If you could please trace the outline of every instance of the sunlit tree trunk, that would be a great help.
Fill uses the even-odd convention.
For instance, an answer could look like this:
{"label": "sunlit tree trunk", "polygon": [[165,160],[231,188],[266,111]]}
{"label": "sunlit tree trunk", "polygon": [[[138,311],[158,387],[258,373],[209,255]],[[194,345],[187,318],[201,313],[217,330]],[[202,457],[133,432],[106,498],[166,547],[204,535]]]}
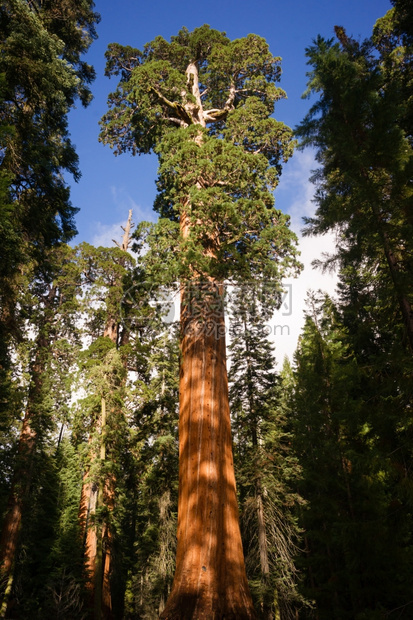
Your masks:
{"label": "sunlit tree trunk", "polygon": [[236,619],[255,618],[245,570],[240,531],[233,462],[226,362],[225,329],[222,286],[212,282],[200,285],[192,284],[184,290],[181,306],[181,351],[180,388],[178,538],[175,576],[171,593],[161,618],[169,620],[176,618],[210,619],[215,618]]}
{"label": "sunlit tree trunk", "polygon": [[[125,135],[134,153],[157,152],[161,162],[158,183],[160,200],[157,207],[162,219],[180,220],[181,236],[177,238],[154,228],[154,236],[149,235],[149,255],[155,250],[157,261],[167,247],[173,247],[179,261],[165,273],[167,281],[180,277],[184,291],[181,302],[180,453],[177,565],[173,588],[161,618],[253,618],[254,612],[246,578],[238,518],[231,438],[226,364],[225,329],[221,284],[223,279],[261,273],[282,274],[272,269],[275,261],[282,263],[291,250],[290,237],[284,251],[275,247],[275,239],[286,239],[286,220],[270,210],[273,204],[272,189],[276,183],[269,167],[291,152],[290,130],[280,132],[268,117],[264,130],[263,118],[282,94],[272,86],[278,79],[278,60],[269,53],[266,43],[254,34],[232,45],[225,36],[206,25],[190,33],[184,28],[170,46],[160,49],[157,38],[149,60],[126,62],[125,75],[133,72],[133,95],[127,77],[110,104],[111,109],[102,120],[102,140],[122,151]],[[124,109],[130,110],[131,100],[140,110],[140,119],[132,128]],[[202,288],[197,304],[202,316],[196,316],[192,310],[191,288]],[[159,72],[159,66],[151,63],[156,59],[173,69],[173,81]],[[235,115],[238,107],[248,111],[246,121]],[[124,64],[115,52],[115,65]],[[275,231],[280,224],[284,232],[280,235]],[[184,76],[182,63],[186,57],[187,64]],[[264,105],[256,103],[257,95]],[[180,87],[176,80],[180,72]]]}

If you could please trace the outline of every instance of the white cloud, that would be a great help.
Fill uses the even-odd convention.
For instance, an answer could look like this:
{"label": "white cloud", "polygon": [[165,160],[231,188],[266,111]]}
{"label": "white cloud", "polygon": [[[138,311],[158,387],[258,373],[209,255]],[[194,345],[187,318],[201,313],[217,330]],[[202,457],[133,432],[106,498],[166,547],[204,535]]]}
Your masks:
{"label": "white cloud", "polygon": [[276,202],[276,207],[281,209],[289,214],[291,218],[291,227],[298,235],[303,226],[302,218],[305,216],[310,216],[314,214],[315,206],[313,202],[314,186],[308,181],[317,165],[314,158],[314,152],[310,149],[303,151],[297,151],[288,163],[284,167],[280,182],[275,194]]}
{"label": "white cloud", "polygon": [[148,208],[141,207],[130,195],[123,187],[114,186],[111,186],[111,191],[113,202],[118,212],[127,214],[131,208],[133,211],[133,217],[135,222],[146,221],[155,221],[156,215],[154,214],[152,206]]}
{"label": "white cloud", "polygon": [[121,242],[123,232],[121,227],[125,225],[130,210],[132,210],[132,223],[137,224],[143,221],[149,221],[153,222],[157,219],[151,207],[150,209],[142,207],[134,200],[124,188],[115,186],[111,186],[111,193],[114,205],[118,213],[122,213],[122,219],[116,223],[107,225],[100,222],[94,222],[95,233],[92,238],[91,244],[95,246],[110,247],[115,245],[113,240]]}
{"label": "white cloud", "polygon": [[122,237],[123,233],[121,226],[125,226],[125,220],[114,224],[106,225],[99,222],[95,223],[95,233],[92,239],[92,245],[96,247],[102,246],[103,247],[112,247],[115,245],[113,240],[120,242]]}
{"label": "white cloud", "polygon": [[298,278],[285,282],[288,286],[288,293],[285,304],[274,316],[271,329],[276,348],[275,353],[279,368],[287,355],[291,361],[304,323],[305,300],[308,290],[316,290],[320,289],[334,297],[337,280],[337,273],[323,273],[318,269],[314,269],[311,264],[315,259],[320,259],[323,253],[332,253],[335,249],[335,236],[331,234],[314,237],[302,237],[301,230],[303,226],[302,216],[310,217],[314,214],[316,206],[313,201],[314,187],[309,180],[311,173],[317,166],[312,150],[296,153],[285,169],[279,188],[276,193],[276,204],[291,216],[291,228],[297,234],[299,241],[300,259],[304,266],[303,271]]}
{"label": "white cloud", "polygon": [[321,289],[330,295],[334,296],[337,280],[337,273],[328,273],[324,274],[318,269],[314,269],[311,265],[313,260],[319,258],[323,252],[332,253],[335,247],[335,240],[332,234],[319,238],[300,238],[301,261],[305,268],[298,278],[286,281],[287,289],[285,302],[280,310],[276,312],[272,320],[271,331],[272,339],[275,343],[276,349],[275,353],[278,365],[281,366],[286,355],[291,361],[304,323],[305,300],[308,291]]}

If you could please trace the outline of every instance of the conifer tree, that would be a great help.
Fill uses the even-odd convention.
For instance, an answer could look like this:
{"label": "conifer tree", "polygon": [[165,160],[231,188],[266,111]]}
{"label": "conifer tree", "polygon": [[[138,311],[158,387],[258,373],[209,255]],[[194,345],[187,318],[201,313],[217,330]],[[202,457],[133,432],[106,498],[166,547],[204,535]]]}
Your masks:
{"label": "conifer tree", "polygon": [[[336,309],[331,302],[314,299],[299,349],[296,392],[297,437],[304,474],[302,493],[311,502],[302,516],[306,530],[309,596],[316,598],[320,617],[353,617],[359,614],[390,614],[396,609],[408,618],[411,556],[411,497],[407,489],[411,486],[412,388],[412,263],[411,174],[412,168],[411,83],[412,51],[410,27],[412,14],[410,4],[396,0],[392,9],[374,25],[372,38],[360,43],[347,36],[343,28],[335,27],[337,41],[318,38],[307,53],[311,67],[308,93],[320,95],[299,128],[304,144],[315,145],[320,169],[315,173],[317,212],[307,223],[307,234],[322,234],[330,229],[338,232],[336,253],[323,264],[339,266],[339,299]],[[376,523],[374,541],[367,523]],[[321,446],[314,440],[320,432],[325,437]],[[331,479],[326,472],[337,472]],[[366,532],[359,541],[358,532]]]}
{"label": "conifer tree", "polygon": [[397,0],[393,9],[375,25],[373,37],[360,44],[346,35],[344,28],[336,27],[337,41],[319,38],[306,50],[311,68],[307,94],[318,94],[319,98],[299,127],[298,134],[303,137],[303,145],[314,145],[317,150],[317,161],[322,165],[313,178],[317,185],[316,200],[318,207],[314,218],[307,220],[307,234],[322,234],[331,229],[339,232],[337,252],[333,259],[341,266],[351,263],[361,269],[365,266],[373,271],[381,272],[383,284],[393,299],[393,311],[404,328],[401,337],[402,344],[413,351],[412,268],[412,247],[413,231],[410,205],[412,198],[411,178],[413,162],[411,116],[412,112],[411,83],[412,49],[407,32],[403,32]]}
{"label": "conifer tree", "polygon": [[84,388],[88,395],[83,404],[85,410],[83,414],[88,420],[89,431],[87,456],[79,510],[79,517],[84,538],[85,561],[88,577],[89,605],[95,618],[112,618],[111,575],[112,571],[113,515],[116,499],[116,478],[115,455],[122,451],[119,442],[122,432],[126,430],[125,407],[128,355],[129,326],[121,321],[122,300],[124,295],[124,281],[135,261],[128,252],[131,243],[132,215],[130,210],[122,242],[115,248],[94,248],[86,244],[81,244],[79,261],[83,268],[83,276],[87,290],[85,297],[91,341],[83,361]]}
{"label": "conifer tree", "polygon": [[[64,421],[64,414],[70,395],[70,381],[65,381],[61,376],[73,363],[77,337],[74,317],[77,307],[75,295],[80,282],[79,275],[74,266],[72,249],[65,245],[48,252],[48,263],[42,262],[43,269],[37,269],[27,276],[27,289],[18,301],[22,316],[26,319],[25,347],[28,379],[23,400],[25,409],[19,436],[7,506],[0,540],[2,591],[3,596],[1,613],[5,614],[12,585],[22,519],[30,504],[30,496],[37,455],[41,454],[50,434],[56,430],[57,420]],[[61,411],[56,413],[56,406],[60,400]],[[74,350],[64,344],[65,340],[74,346]]]}
{"label": "conifer tree", "polygon": [[147,347],[148,374],[139,378],[136,385],[138,406],[135,416],[134,427],[140,449],[136,464],[139,475],[137,482],[136,504],[134,508],[136,519],[136,529],[134,536],[136,551],[127,587],[128,608],[127,617],[137,615],[157,618],[164,609],[171,587],[175,567],[177,502],[178,496],[178,417],[179,397],[178,393],[179,375],[179,335],[174,325],[166,329],[162,322],[151,321],[152,326],[142,338]]}
{"label": "conifer tree", "polygon": [[[190,32],[184,28],[168,42],[159,36],[142,50],[112,44],[107,53],[107,73],[121,76],[117,91],[109,96],[109,110],[102,120],[101,139],[118,153],[130,151],[134,154],[155,151],[159,158],[158,196],[156,206],[162,218],[149,237],[155,243],[146,263],[151,277],[171,283],[179,279],[181,288],[180,456],[177,563],[173,588],[162,618],[226,616],[239,619],[254,617],[245,571],[239,527],[232,457],[226,366],[223,280],[231,278],[267,278],[278,291],[284,270],[297,268],[293,236],[288,227],[288,219],[274,208],[272,190],[277,184],[282,162],[291,155],[293,144],[291,131],[272,117],[275,102],[285,94],[275,84],[280,74],[279,59],[272,56],[265,41],[254,34],[231,42],[225,35],[205,25]],[[163,257],[168,251],[169,269],[163,272]]]}
{"label": "conifer tree", "polygon": [[295,617],[295,608],[302,603],[297,592],[297,571],[294,564],[299,536],[292,509],[299,499],[292,490],[292,485],[298,473],[298,464],[289,449],[288,421],[280,401],[281,391],[281,379],[275,371],[274,347],[269,340],[267,331],[271,329],[271,311],[264,311],[260,304],[260,296],[256,286],[240,286],[232,297],[230,327],[231,343],[229,347],[231,364],[229,375],[229,390],[234,440],[235,469],[240,500],[241,527],[246,558],[247,573],[260,617],[266,619]]}
{"label": "conifer tree", "polygon": [[[53,315],[60,293],[52,283],[59,274],[57,254],[48,253],[48,249],[72,238],[75,233],[73,218],[75,210],[70,203],[68,188],[63,180],[63,173],[68,172],[78,179],[79,173],[76,154],[68,135],[67,114],[78,97],[86,105],[91,96],[88,86],[94,76],[93,68],[80,59],[96,35],[95,26],[98,16],[93,10],[93,2],[43,2],[20,0],[7,0],[0,6],[0,37],[1,41],[0,76],[0,220],[0,283],[1,389],[6,398],[0,405],[11,413],[11,405],[17,403],[15,387],[10,385],[10,357],[18,342],[27,341],[27,323],[18,312],[23,302],[20,295],[22,284],[29,287],[35,307],[32,328],[36,333],[36,346],[30,364],[30,387],[26,396],[26,411],[20,438],[10,498],[2,534],[0,573],[7,583],[7,595],[10,591],[23,507],[30,485],[34,454],[52,426],[46,421],[53,416],[46,414],[51,405],[47,395],[45,374],[49,373],[53,358],[51,347],[58,337]],[[62,271],[66,269],[63,244],[61,251]],[[13,412],[13,423],[19,424],[19,416]],[[2,614],[7,606],[7,596],[3,601]]]}
{"label": "conifer tree", "polygon": [[[306,570],[305,595],[315,600],[319,618],[353,618],[359,615],[382,617],[397,609],[402,617],[408,617],[411,586],[411,567],[412,563],[410,502],[405,486],[402,494],[398,481],[400,468],[394,450],[402,450],[402,457],[410,457],[398,440],[393,424],[392,397],[380,378],[380,371],[372,368],[372,358],[363,363],[361,355],[352,350],[352,342],[337,309],[327,296],[312,295],[309,300],[308,314],[297,352],[292,403],[294,419],[294,446],[302,468],[302,477],[299,489],[307,504],[301,512],[300,521],[305,533],[305,554],[303,565]],[[387,421],[383,415],[383,398],[386,393]],[[406,470],[403,474],[404,485],[409,485]],[[404,431],[410,420],[403,420]]]}
{"label": "conifer tree", "polygon": [[76,209],[70,204],[68,188],[63,180],[63,173],[67,172],[78,179],[79,173],[77,156],[68,134],[67,116],[70,108],[78,97],[85,106],[92,97],[88,86],[94,77],[94,69],[80,58],[96,36],[95,25],[100,17],[93,10],[94,3],[90,0],[79,2],[60,0],[53,2],[18,0],[5,0],[0,7],[0,38],[2,51],[0,61],[0,180],[0,206],[1,210],[0,241],[1,252],[0,267],[1,284],[0,293],[0,323],[6,331],[16,333],[18,327],[13,319],[17,285],[14,281],[20,266],[33,260],[41,262],[44,249],[62,241],[69,241],[76,232],[73,219]]}

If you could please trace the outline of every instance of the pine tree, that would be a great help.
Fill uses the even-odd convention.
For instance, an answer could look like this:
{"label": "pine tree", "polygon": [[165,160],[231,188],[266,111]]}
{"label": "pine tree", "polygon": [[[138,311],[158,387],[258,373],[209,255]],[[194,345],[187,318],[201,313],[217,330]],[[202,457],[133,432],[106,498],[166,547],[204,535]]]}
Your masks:
{"label": "pine tree", "polygon": [[[388,422],[384,418],[380,403],[384,395],[377,370],[363,364],[351,347],[351,340],[337,309],[328,297],[310,296],[306,322],[296,355],[295,382],[292,403],[294,415],[294,447],[302,468],[302,478],[298,487],[307,504],[301,512],[300,520],[305,532],[305,555],[302,566],[306,569],[305,595],[316,600],[318,618],[326,618],[383,617],[396,609],[404,617],[408,617],[411,585],[411,522],[408,498],[400,493],[397,481],[399,474],[393,448],[389,449],[389,432],[394,433],[392,426],[391,400],[387,394]],[[404,484],[409,484],[404,474]]]}
{"label": "pine tree", "polygon": [[33,329],[36,333],[35,349],[30,364],[30,384],[26,399],[26,409],[13,476],[12,488],[1,539],[1,574],[7,585],[1,613],[5,613],[10,592],[23,508],[31,483],[34,455],[52,427],[46,420],[50,420],[52,404],[46,388],[54,353],[52,346],[58,336],[54,324],[53,310],[62,293],[56,289],[52,280],[59,276],[58,260],[62,260],[62,270],[66,270],[65,245],[62,246],[60,258],[47,250],[72,238],[75,233],[73,218],[75,210],[70,203],[68,188],[63,180],[63,173],[68,172],[78,179],[77,157],[68,135],[67,114],[78,96],[85,105],[90,98],[89,84],[94,76],[93,69],[80,58],[95,37],[95,23],[99,16],[92,11],[93,2],[27,2],[23,0],[6,0],[0,7],[1,58],[0,63],[0,207],[1,213],[0,238],[1,253],[0,268],[0,332],[2,343],[0,354],[1,386],[6,399],[1,404],[3,411],[10,413],[12,404],[17,402],[15,387],[10,382],[12,372],[10,360],[19,342],[27,340],[26,323],[19,312],[22,302],[20,294],[22,282],[29,287],[35,306],[40,305],[33,314]]}
{"label": "pine tree", "polygon": [[171,588],[175,566],[176,536],[176,519],[178,492],[178,423],[179,345],[176,325],[165,330],[165,325],[153,323],[151,330],[147,330],[143,340],[147,346],[147,376],[139,378],[136,385],[138,406],[135,416],[134,426],[140,448],[136,464],[139,475],[137,485],[135,513],[136,519],[135,544],[136,552],[129,577],[127,596],[129,600],[126,617],[142,616],[156,618],[163,611]]}
{"label": "pine tree", "polygon": [[63,0],[52,2],[17,0],[6,0],[0,7],[0,35],[2,51],[0,62],[0,144],[1,212],[0,245],[1,249],[0,274],[2,281],[0,292],[1,322],[5,329],[14,333],[17,328],[13,320],[16,291],[15,278],[21,265],[33,260],[41,261],[45,248],[71,239],[76,232],[73,219],[76,209],[70,204],[68,188],[63,180],[63,173],[67,172],[78,179],[79,175],[77,156],[69,138],[67,116],[77,97],[86,105],[91,98],[89,83],[94,79],[94,70],[80,58],[96,36],[95,24],[100,18],[93,10],[93,1],[74,2]]}
{"label": "pine tree", "polygon": [[266,331],[271,320],[271,312],[264,312],[259,302],[259,293],[255,286],[240,286],[232,298],[230,326],[231,343],[229,347],[231,363],[229,378],[237,487],[240,498],[241,524],[246,560],[247,573],[260,617],[267,619],[295,617],[295,606],[301,606],[300,597],[297,593],[296,570],[294,563],[299,535],[295,522],[292,509],[299,499],[292,490],[292,484],[298,473],[298,464],[291,456],[289,448],[290,440],[285,412],[280,401],[281,389],[281,379],[275,371],[274,347],[269,340]]}
{"label": "pine tree", "polygon": [[115,248],[93,248],[87,244],[81,245],[79,261],[82,265],[84,281],[88,288],[84,300],[88,309],[91,344],[85,353],[82,368],[85,382],[83,386],[88,395],[84,403],[84,415],[88,420],[89,431],[87,457],[80,500],[79,517],[84,538],[85,561],[88,577],[89,604],[95,618],[112,618],[111,576],[112,572],[113,520],[116,498],[117,475],[115,463],[116,455],[121,452],[122,434],[126,430],[125,408],[128,356],[129,326],[121,320],[122,300],[124,296],[124,281],[135,262],[128,252],[132,223],[130,210],[122,242]]}
{"label": "pine tree", "polygon": [[[392,9],[374,25],[373,36],[361,44],[348,37],[343,28],[335,27],[337,41],[318,38],[307,53],[311,66],[308,94],[320,94],[298,131],[305,143],[315,146],[321,168],[315,173],[317,212],[307,223],[307,234],[322,234],[330,229],[337,233],[337,253],[323,262],[325,267],[333,264],[339,267],[339,298],[336,309],[331,302],[313,299],[299,351],[296,378],[297,437],[304,473],[303,496],[312,499],[302,518],[307,531],[309,596],[316,598],[320,617],[353,617],[358,614],[386,614],[395,611],[408,618],[411,556],[410,484],[412,420],[411,416],[412,320],[412,240],[411,197],[412,142],[410,5],[396,0]],[[313,446],[320,432],[324,438],[322,445]],[[374,524],[375,538],[369,530],[369,523]]]}
{"label": "pine tree", "polygon": [[413,224],[410,205],[412,200],[411,177],[413,161],[411,134],[411,71],[412,47],[403,44],[404,34],[397,30],[397,2],[396,7],[377,23],[373,37],[361,44],[348,37],[343,28],[336,27],[337,42],[319,37],[313,46],[307,49],[307,56],[312,67],[307,94],[316,93],[320,96],[298,129],[298,134],[304,138],[303,144],[317,147],[317,161],[322,165],[313,178],[317,185],[316,200],[318,207],[314,218],[307,219],[307,234],[321,234],[333,229],[338,233],[338,247],[335,261],[342,266],[349,262],[381,273],[383,284],[394,301],[394,308],[403,327],[402,343],[413,351],[412,270],[412,252]]}

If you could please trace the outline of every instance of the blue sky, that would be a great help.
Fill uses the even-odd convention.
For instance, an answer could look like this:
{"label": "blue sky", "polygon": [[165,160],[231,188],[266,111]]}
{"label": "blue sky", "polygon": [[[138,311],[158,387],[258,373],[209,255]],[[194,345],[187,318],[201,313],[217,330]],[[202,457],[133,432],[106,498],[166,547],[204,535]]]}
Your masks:
{"label": "blue sky", "polygon": [[[154,218],[152,206],[156,190],[155,185],[157,162],[154,156],[131,157],[128,153],[116,158],[110,148],[98,142],[99,120],[106,110],[107,94],[116,88],[116,78],[109,79],[104,76],[105,59],[104,54],[109,43],[115,42],[139,48],[159,34],[168,40],[184,25],[190,30],[205,23],[216,29],[223,31],[232,39],[255,33],[266,38],[272,53],[282,58],[282,79],[280,85],[287,93],[288,98],[277,103],[275,117],[293,128],[301,121],[312,102],[300,97],[306,88],[306,67],[305,49],[318,34],[328,38],[334,36],[334,25],[342,25],[348,34],[361,39],[370,35],[375,21],[391,8],[390,0],[256,0],[252,3],[241,0],[205,0],[198,2],[191,0],[148,0],[144,2],[136,0],[96,0],[96,9],[101,15],[101,21],[97,28],[99,37],[91,46],[86,58],[95,68],[98,77],[91,87],[95,98],[86,109],[80,105],[69,115],[69,129],[79,157],[82,176],[78,184],[70,181],[72,205],[80,208],[76,220],[79,233],[74,242],[86,241],[96,244],[112,245],[112,239],[120,236],[120,225],[127,219],[128,209],[133,208],[135,222]],[[307,178],[314,166],[311,152],[296,153],[285,168],[275,195],[277,207],[291,215],[293,229],[299,234],[302,216],[312,213],[312,190]],[[293,297],[292,330],[287,348],[284,352],[290,355],[295,343],[302,320],[302,307],[306,289],[322,287],[332,292],[335,279],[322,277],[309,266],[312,259],[333,246],[334,239],[306,239],[301,243],[302,259],[307,268],[300,281],[293,283]]]}

